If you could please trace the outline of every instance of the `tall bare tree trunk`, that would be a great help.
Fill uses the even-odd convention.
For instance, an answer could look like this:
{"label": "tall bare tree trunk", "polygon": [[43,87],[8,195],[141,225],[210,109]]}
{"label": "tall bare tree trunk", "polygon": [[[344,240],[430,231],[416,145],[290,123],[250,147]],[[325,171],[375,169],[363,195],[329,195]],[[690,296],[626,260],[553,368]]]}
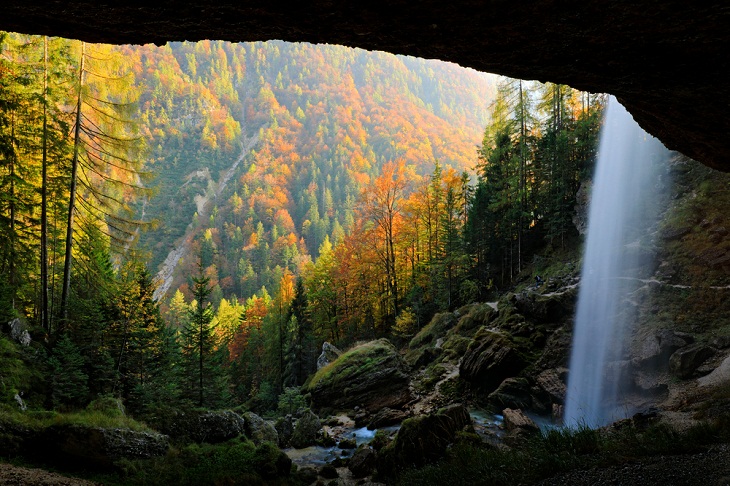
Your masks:
{"label": "tall bare tree trunk", "polygon": [[77,181],[78,163],[80,139],[81,116],[82,104],[82,93],[84,74],[85,44],[82,41],[79,74],[79,88],[77,101],[76,118],[74,136],[74,147],[70,188],[68,217],[67,221],[63,284],[61,302],[64,324],[68,316],[68,302],[70,289],[72,253],[73,233],[73,229]]}
{"label": "tall bare tree trunk", "polygon": [[47,218],[47,102],[48,54],[48,41],[47,36],[44,36],[43,93],[43,123],[42,146],[42,171],[41,194],[41,234],[40,239],[41,253],[40,257],[41,271],[41,325],[49,335],[51,331],[50,324],[48,298],[48,258],[47,237],[48,231]]}

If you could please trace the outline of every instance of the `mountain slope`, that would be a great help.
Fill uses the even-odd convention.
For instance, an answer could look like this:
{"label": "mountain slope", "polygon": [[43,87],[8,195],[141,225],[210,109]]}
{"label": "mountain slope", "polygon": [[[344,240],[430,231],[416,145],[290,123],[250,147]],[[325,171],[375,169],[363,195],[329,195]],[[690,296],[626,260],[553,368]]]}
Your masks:
{"label": "mountain slope", "polygon": [[[341,47],[277,42],[240,44],[207,42],[119,48],[134,62],[139,83],[145,88],[141,105],[149,152],[148,168],[158,173],[158,194],[146,205],[146,214],[160,223],[141,237],[143,246],[150,249],[153,270],[167,258],[165,284],[173,277],[172,289],[185,285],[185,277],[196,267],[198,254],[222,295],[248,296],[265,286],[272,290],[285,270],[295,271],[300,263],[315,255],[325,238],[340,239],[353,224],[353,210],[363,185],[374,179],[385,162],[402,158],[416,176],[431,173],[435,162],[461,170],[470,170],[476,162],[475,148],[480,142],[497,78],[451,64]],[[231,182],[220,184],[225,176]]]}

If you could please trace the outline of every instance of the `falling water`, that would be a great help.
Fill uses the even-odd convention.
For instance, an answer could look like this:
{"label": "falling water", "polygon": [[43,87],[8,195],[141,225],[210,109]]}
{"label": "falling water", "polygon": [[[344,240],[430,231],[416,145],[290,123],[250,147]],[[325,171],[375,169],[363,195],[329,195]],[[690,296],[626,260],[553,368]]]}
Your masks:
{"label": "falling water", "polygon": [[607,107],[600,142],[589,213],[589,221],[570,363],[570,369],[563,424],[573,427],[580,425],[598,427],[633,413],[623,398],[627,388],[627,367],[625,343],[634,316],[627,298],[642,270],[646,270],[645,242],[640,239],[656,221],[659,208],[657,190],[659,154],[665,155],[666,151],[659,142],[646,134],[620,104],[612,96]]}

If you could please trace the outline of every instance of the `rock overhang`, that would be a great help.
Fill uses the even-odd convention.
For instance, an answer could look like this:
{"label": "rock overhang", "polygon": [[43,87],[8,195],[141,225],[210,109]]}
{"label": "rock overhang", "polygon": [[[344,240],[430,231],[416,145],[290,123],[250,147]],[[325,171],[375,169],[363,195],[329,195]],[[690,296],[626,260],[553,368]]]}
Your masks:
{"label": "rock overhang", "polygon": [[305,2],[261,0],[215,2],[211,0],[144,2],[136,0],[120,3],[5,0],[0,18],[0,29],[33,34],[55,35],[95,42],[142,44],[189,40],[263,41],[277,39],[286,41],[336,44],[454,62],[463,66],[519,78],[564,83],[585,91],[613,93],[627,108],[642,127],[669,147],[716,169],[730,172],[730,122],[726,112],[730,106],[730,84],[724,78],[730,67],[730,9],[724,1],[712,0],[699,4],[677,0],[631,2],[627,0],[564,1],[538,0],[532,2],[457,0],[334,2],[330,0],[312,0]]}

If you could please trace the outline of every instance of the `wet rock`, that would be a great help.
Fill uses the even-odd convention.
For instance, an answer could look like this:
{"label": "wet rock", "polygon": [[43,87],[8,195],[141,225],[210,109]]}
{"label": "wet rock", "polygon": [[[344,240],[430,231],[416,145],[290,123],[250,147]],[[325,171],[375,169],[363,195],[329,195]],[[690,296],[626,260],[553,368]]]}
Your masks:
{"label": "wet rock", "polygon": [[392,344],[384,339],[363,344],[348,351],[329,366],[318,371],[312,379],[307,390],[311,394],[313,403],[317,409],[342,410],[352,409],[356,404],[368,412],[373,413],[385,407],[400,408],[410,400],[410,393],[408,388],[409,376],[409,368]]}
{"label": "wet rock", "polygon": [[669,359],[672,354],[679,349],[694,342],[693,336],[683,333],[678,333],[672,330],[664,329],[646,337],[641,344],[637,355],[634,360],[639,367],[646,368],[655,367],[661,369],[666,369],[669,364]]}
{"label": "wet rock", "polygon": [[557,322],[574,314],[576,297],[576,292],[573,288],[565,291],[553,294],[545,295],[532,292],[516,294],[514,298],[514,304],[518,312],[530,319],[540,322]]}
{"label": "wet rock", "polygon": [[124,459],[147,459],[166,454],[169,447],[169,440],[167,436],[152,432],[140,432],[127,429],[109,429],[73,424],[75,425],[59,425],[48,427],[42,434],[43,448],[49,456],[58,459],[64,459],[97,468],[105,468],[112,467],[117,460]]}
{"label": "wet rock", "polygon": [[458,403],[454,403],[438,410],[438,414],[444,415],[449,417],[453,420],[456,431],[463,431],[474,432],[474,429],[471,417],[466,407],[462,404]]}
{"label": "wet rock", "polygon": [[297,422],[290,442],[293,447],[299,449],[307,447],[316,444],[318,435],[321,428],[321,424],[318,417],[310,411],[304,413],[302,417]]}
{"label": "wet rock", "polygon": [[512,432],[518,430],[524,430],[532,432],[538,432],[539,428],[532,419],[530,419],[521,409],[506,409],[502,412],[504,419],[504,425],[506,430]]}
{"label": "wet rock", "polygon": [[285,448],[289,447],[291,439],[293,435],[294,431],[294,421],[292,415],[289,414],[284,417],[279,417],[275,422],[274,426],[278,435],[279,447]]}
{"label": "wet rock", "polygon": [[499,409],[510,408],[532,408],[532,396],[530,383],[524,378],[507,378],[501,383],[497,389],[488,396],[489,402]]}
{"label": "wet rock", "polygon": [[319,370],[324,367],[333,362],[341,356],[342,352],[335,346],[328,342],[324,342],[322,346],[322,351],[317,360],[317,369]]}
{"label": "wet rock", "polygon": [[375,468],[376,464],[376,453],[370,448],[366,446],[361,446],[353,455],[348,463],[348,467],[352,473],[353,478],[357,479],[359,478],[363,478],[371,474]]}
{"label": "wet rock", "polygon": [[544,347],[542,354],[535,364],[536,370],[542,370],[558,368],[565,368],[568,364],[571,347],[572,335],[567,325],[558,329],[550,334]]}
{"label": "wet rock", "polygon": [[245,424],[244,428],[246,436],[254,442],[254,444],[259,445],[265,442],[270,442],[277,445],[279,441],[278,433],[276,427],[253,412],[246,412],[243,416],[245,420]]}
{"label": "wet rock", "polygon": [[482,390],[490,392],[496,389],[504,379],[517,375],[525,366],[525,362],[507,335],[497,331],[481,330],[469,347],[460,364],[460,376]]}
{"label": "wet rock", "polygon": [[679,349],[672,354],[669,360],[669,364],[670,372],[676,376],[685,379],[690,377],[701,364],[715,353],[714,348],[701,344],[694,344]]}
{"label": "wet rock", "polygon": [[343,439],[338,443],[338,447],[341,449],[355,449],[357,446],[355,439]]}
{"label": "wet rock", "polygon": [[402,410],[393,409],[386,407],[376,413],[372,418],[367,426],[368,430],[373,430],[400,423],[408,417],[409,413]]}
{"label": "wet rock", "polygon": [[536,378],[536,382],[539,387],[548,394],[552,402],[558,404],[563,404],[565,399],[567,375],[568,369],[561,367],[559,368],[554,368],[543,371]]}

